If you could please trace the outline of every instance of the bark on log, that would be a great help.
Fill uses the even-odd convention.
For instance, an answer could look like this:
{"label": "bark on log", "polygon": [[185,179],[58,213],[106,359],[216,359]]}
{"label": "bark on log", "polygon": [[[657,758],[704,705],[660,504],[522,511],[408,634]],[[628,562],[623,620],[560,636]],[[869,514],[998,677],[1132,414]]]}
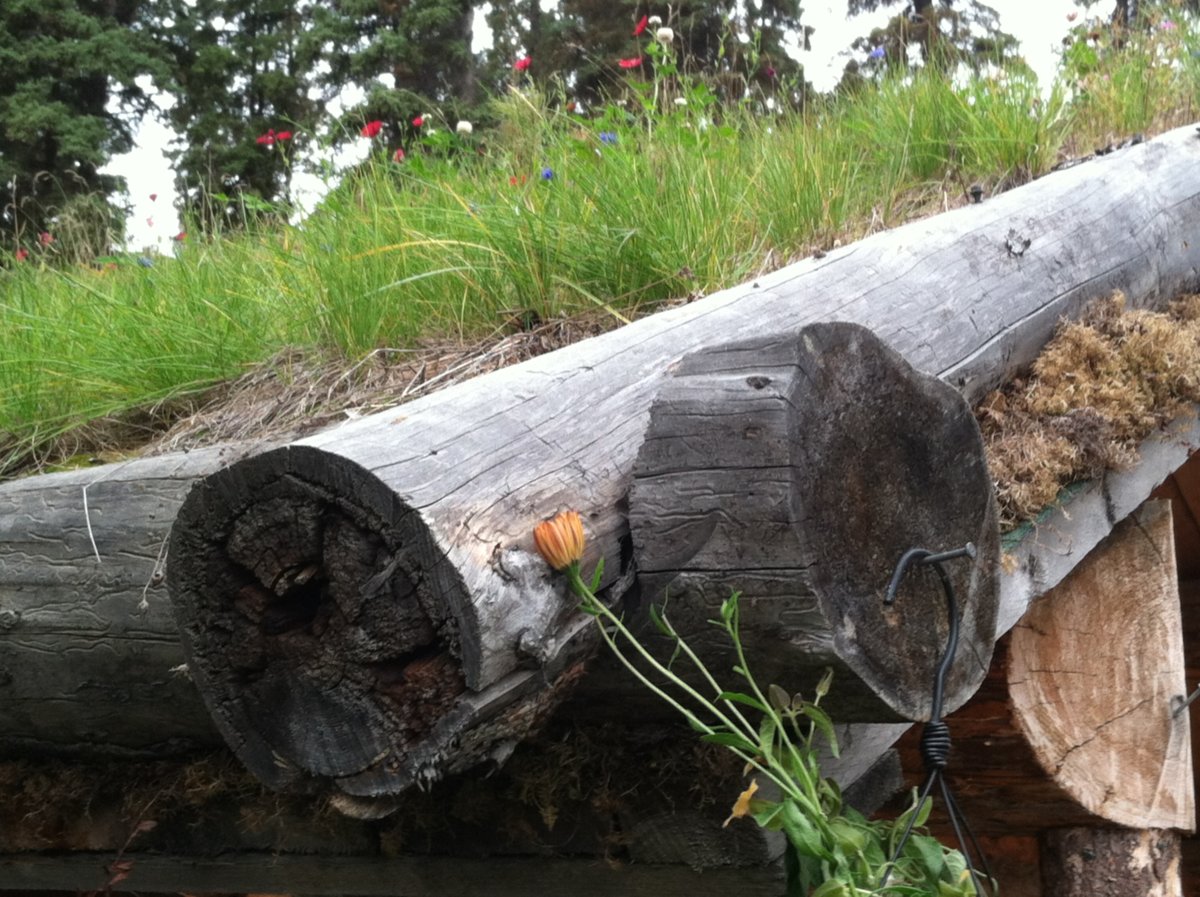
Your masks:
{"label": "bark on log", "polygon": [[686,358],[652,404],[649,427],[635,466],[630,498],[630,522],[642,601],[663,605],[672,624],[721,671],[737,663],[725,634],[710,623],[732,591],[741,592],[741,640],[757,676],[793,692],[809,692],[827,666],[835,670],[829,702],[840,720],[929,717],[933,678],[946,646],[948,622],[941,585],[931,569],[907,579],[894,606],[884,607],[883,594],[899,559],[914,546],[940,551],[972,544],[977,557],[945,564],[957,595],[961,645],[946,682],[944,710],[953,710],[973,694],[989,667],[996,619],[999,545],[995,503],[977,423],[961,395],[942,381],[918,373],[865,329],[848,323],[806,326],[794,339],[754,340]]}
{"label": "bark on log", "polygon": [[1180,838],[1178,832],[1082,828],[1066,828],[1047,831],[1041,838],[1041,861],[1043,893],[1056,897],[1183,897],[1180,875]]}
{"label": "bark on log", "polygon": [[[672,364],[692,351],[742,338],[793,332],[806,323],[835,317],[867,325],[920,369],[939,375],[971,397],[1003,380],[1035,355],[1060,317],[1119,287],[1138,305],[1152,305],[1195,283],[1200,243],[1180,237],[1200,215],[1200,145],[1191,129],[1182,129],[977,205],[906,226],[618,331],[248,460],[214,477],[185,504],[172,540],[169,579],[195,673],[226,737],[252,769],[273,784],[332,779],[343,794],[391,794],[414,780],[501,750],[547,708],[543,678],[561,683],[579,642],[572,601],[531,554],[530,530],[541,517],[563,506],[579,507],[588,520],[592,543],[586,562],[607,557],[610,583],[630,572],[626,493],[651,401]],[[285,652],[231,639],[236,615],[262,626]],[[369,614],[363,625],[336,627],[324,641],[310,634],[335,604],[340,612]],[[388,712],[328,691],[333,681],[354,682],[359,694],[390,692]],[[408,726],[410,750],[377,733]],[[489,719],[492,731],[463,742],[462,733]],[[394,598],[385,609],[361,599],[376,591]],[[296,769],[279,755],[309,757]]]}

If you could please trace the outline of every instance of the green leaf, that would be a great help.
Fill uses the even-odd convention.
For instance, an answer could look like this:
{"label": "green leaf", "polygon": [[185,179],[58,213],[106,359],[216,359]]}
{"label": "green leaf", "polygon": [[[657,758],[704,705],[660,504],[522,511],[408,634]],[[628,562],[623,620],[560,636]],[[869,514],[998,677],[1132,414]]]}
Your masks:
{"label": "green leaf", "polygon": [[652,622],[661,634],[668,637],[673,636],[673,632],[666,622],[659,609],[651,603],[648,610],[649,616]]}
{"label": "green leaf", "polygon": [[718,694],[717,699],[723,701],[730,701],[748,706],[765,713],[768,708],[756,699],[743,693],[727,691],[723,691]]}
{"label": "green leaf", "polygon": [[774,718],[771,715],[764,716],[760,724],[758,733],[759,739],[758,751],[766,757],[770,757],[774,755],[774,747],[777,733],[777,729]]}
{"label": "green leaf", "polygon": [[604,559],[602,556],[597,563],[590,586],[590,591],[594,593],[598,588],[603,574],[604,566]]}
{"label": "green leaf", "polygon": [[839,756],[839,748],[835,729],[829,716],[813,702],[803,701],[800,708],[802,713],[809,718],[826,739],[835,758]]}
{"label": "green leaf", "polygon": [[735,592],[729,598],[722,602],[720,613],[722,620],[727,627],[731,627],[736,616],[738,603],[739,593]]}
{"label": "green leaf", "polygon": [[905,846],[904,853],[914,858],[925,873],[925,885],[932,890],[942,878],[945,866],[945,851],[940,842],[928,835],[912,835]]}
{"label": "green leaf", "polygon": [[806,816],[796,804],[790,801],[785,801],[782,815],[783,829],[789,840],[800,854],[824,860],[832,860],[833,856],[822,842],[821,834],[811,819]]}
{"label": "green leaf", "polygon": [[842,882],[835,880],[829,880],[812,891],[810,897],[848,897],[851,893],[847,886]]}
{"label": "green leaf", "polygon": [[701,741],[729,747],[749,752],[757,752],[757,746],[742,735],[729,732],[715,732],[702,735]]}

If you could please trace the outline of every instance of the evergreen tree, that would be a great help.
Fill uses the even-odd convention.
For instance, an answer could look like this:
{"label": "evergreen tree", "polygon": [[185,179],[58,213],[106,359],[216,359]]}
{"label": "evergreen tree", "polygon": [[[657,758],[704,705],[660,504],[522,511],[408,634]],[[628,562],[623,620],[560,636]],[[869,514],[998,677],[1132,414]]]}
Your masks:
{"label": "evergreen tree", "polygon": [[[938,0],[909,0],[903,11],[891,17],[886,25],[855,41],[853,47],[864,53],[874,53],[871,65],[926,63],[949,70],[961,62],[977,70],[986,64],[1015,60],[1018,45],[1015,38],[1000,29],[997,11],[977,0]],[[848,0],[848,10],[851,15],[898,4],[899,0]],[[853,61],[847,68],[848,76],[857,77],[859,66]],[[920,47],[920,59],[912,59],[910,47]]]}
{"label": "evergreen tree", "polygon": [[69,220],[79,235],[73,249],[81,253],[107,251],[107,241],[121,236],[121,216],[106,198],[123,187],[120,179],[98,172],[109,159],[132,148],[132,116],[147,110],[149,100],[137,77],[160,70],[152,40],[138,21],[139,0],[6,0],[0,4],[0,182],[0,242],[9,247],[35,245],[43,232],[52,237],[58,223]]}
{"label": "evergreen tree", "polygon": [[287,214],[294,145],[310,137],[321,104],[309,92],[317,52],[311,34],[312,4],[297,0],[160,0],[162,36],[170,50],[173,76],[161,86],[175,99],[167,115],[177,135],[172,154],[179,189],[189,213],[204,230],[243,226],[255,219]]}

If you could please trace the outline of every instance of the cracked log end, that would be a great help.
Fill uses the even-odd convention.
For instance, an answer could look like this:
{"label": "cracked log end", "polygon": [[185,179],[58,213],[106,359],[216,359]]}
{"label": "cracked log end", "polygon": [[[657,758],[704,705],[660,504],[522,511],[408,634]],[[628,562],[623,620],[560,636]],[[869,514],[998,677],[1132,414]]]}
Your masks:
{"label": "cracked log end", "polygon": [[998,600],[998,533],[995,504],[980,435],[969,407],[953,387],[915,370],[864,327],[836,323],[811,325],[790,336],[724,346],[687,356],[657,398],[634,474],[630,519],[644,601],[666,601],[669,619],[713,658],[726,648],[723,636],[707,623],[730,592],[741,591],[743,639],[755,675],[791,690],[808,690],[826,665],[836,669],[829,707],[839,720],[923,719],[930,714],[932,683],[948,634],[946,602],[932,570],[911,572],[891,610],[881,600],[895,566],[905,551],[916,546],[937,552],[975,543],[978,558],[946,563],[958,597],[962,622],[958,655],[947,682],[945,712],[962,704],[981,683],[991,658]]}
{"label": "cracked log end", "polygon": [[414,513],[367,471],[339,457],[310,448],[292,446],[246,460],[198,482],[182,507],[172,531],[168,583],[190,668],[219,729],[245,765],[271,787],[352,795],[363,816],[380,811],[370,798],[396,794],[413,783],[485,760],[502,742],[523,735],[556,698],[555,688],[535,693],[529,672],[518,672],[480,692],[470,689],[462,660],[464,639],[473,637],[464,584]]}
{"label": "cracked log end", "polygon": [[1186,691],[1182,625],[1169,501],[1151,501],[1125,520],[1058,586],[1034,604],[1012,632],[1007,678],[1014,723],[1044,774],[1078,806],[1103,822],[1139,829],[1195,829],[1195,810],[1188,714],[1176,712]]}

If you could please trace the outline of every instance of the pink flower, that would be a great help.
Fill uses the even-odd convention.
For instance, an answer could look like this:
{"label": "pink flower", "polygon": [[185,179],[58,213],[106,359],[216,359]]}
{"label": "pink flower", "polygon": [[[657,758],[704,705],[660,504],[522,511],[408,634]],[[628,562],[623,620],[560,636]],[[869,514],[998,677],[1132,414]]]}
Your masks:
{"label": "pink flower", "polygon": [[48,246],[54,242],[54,238],[49,232],[41,232],[39,235],[39,242],[43,247]]}
{"label": "pink flower", "polygon": [[282,131],[275,135],[275,136],[278,141],[285,141],[291,139],[293,135],[291,131]]}
{"label": "pink flower", "polygon": [[374,120],[365,124],[360,131],[360,135],[370,138],[376,137],[381,131],[383,124],[381,120]]}
{"label": "pink flower", "polygon": [[643,61],[642,57],[635,57],[637,58],[620,59],[618,63],[621,68],[626,69],[633,69],[641,66]]}
{"label": "pink flower", "polygon": [[15,257],[17,262],[25,261],[28,257],[29,253],[27,249],[22,248],[18,248],[15,252]]}
{"label": "pink flower", "polygon": [[404,161],[406,154],[402,148],[397,148],[393,154],[392,158],[393,162],[400,163]]}
{"label": "pink flower", "polygon": [[648,15],[643,15],[633,30],[633,36],[639,36],[646,30],[648,23]]}
{"label": "pink flower", "polygon": [[1175,30],[1177,27],[1176,23],[1172,20],[1168,19],[1164,19],[1159,26],[1161,30],[1168,31]]}
{"label": "pink flower", "polygon": [[153,202],[157,200],[158,193],[152,193],[150,194],[149,195],[149,200]]}
{"label": "pink flower", "polygon": [[531,64],[531,57],[525,56],[518,59],[514,62],[513,67],[516,71],[521,72],[527,71]]}
{"label": "pink flower", "polygon": [[256,137],[256,144],[271,146],[275,143],[276,137],[274,129],[270,129],[265,133]]}
{"label": "pink flower", "polygon": [[1078,11],[1072,11],[1066,15],[1067,21],[1071,22],[1075,21],[1078,15]]}
{"label": "pink flower", "polygon": [[154,221],[153,217],[146,217],[146,223],[147,227],[152,228],[154,227]]}
{"label": "pink flower", "polygon": [[413,126],[418,128],[422,127],[425,122],[423,116],[419,115],[412,119]]}

